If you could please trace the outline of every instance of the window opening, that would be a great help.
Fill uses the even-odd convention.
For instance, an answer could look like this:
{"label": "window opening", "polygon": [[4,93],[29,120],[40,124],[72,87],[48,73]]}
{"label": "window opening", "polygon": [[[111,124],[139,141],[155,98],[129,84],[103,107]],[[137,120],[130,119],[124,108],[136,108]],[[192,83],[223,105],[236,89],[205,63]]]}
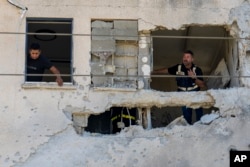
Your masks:
{"label": "window opening", "polygon": [[[153,65],[152,69],[159,69],[165,67],[171,67],[182,62],[183,51],[187,50],[192,50],[194,53],[194,63],[202,69],[204,81],[205,81],[209,89],[218,89],[237,86],[237,82],[231,82],[233,79],[228,76],[237,74],[237,69],[236,65],[238,60],[236,41],[231,39],[222,39],[225,37],[230,37],[228,32],[223,26],[190,26],[184,29],[178,30],[157,29],[157,30],[151,32],[153,47]],[[152,127],[159,127],[167,125],[176,118],[183,115],[181,107],[168,107],[160,108],[155,107],[151,108],[152,122]],[[166,92],[177,91],[176,78],[174,75],[167,77],[151,77],[150,87],[153,89]],[[214,109],[212,108],[207,109],[203,108],[203,115],[210,112]],[[192,116],[194,117],[196,113],[193,109]],[[214,76],[212,77],[204,77],[205,76]],[[155,120],[162,120],[158,122]],[[209,38],[210,37],[217,37],[215,38]],[[185,38],[187,37],[193,37],[191,38]],[[234,49],[234,52],[230,51]],[[195,121],[195,118],[191,119]],[[199,38],[204,37],[206,38]]]}
{"label": "window opening", "polygon": [[[72,82],[72,75],[71,77],[72,71],[72,35],[61,35],[64,34],[72,34],[72,19],[62,19],[40,18],[27,18],[27,33],[33,33],[26,36],[26,49],[26,55],[28,55],[29,50],[29,46],[33,43],[39,43],[42,51],[41,54],[45,56],[59,69],[61,74],[62,74],[62,78],[64,82]],[[45,70],[42,82],[55,82],[55,77],[49,70]]]}
{"label": "window opening", "polygon": [[[227,39],[223,39],[225,37],[229,37],[229,33],[224,27],[218,26],[190,26],[185,29],[179,30],[156,30],[151,33],[153,40],[153,69],[158,69],[164,67],[170,67],[177,64],[182,63],[182,59],[183,51],[187,50],[192,50],[194,53],[194,63],[202,69],[204,76],[219,76],[217,77],[203,77],[206,82],[209,83],[208,88],[215,88],[213,89],[221,88],[225,88],[229,86],[235,86],[228,84],[231,78],[226,78],[221,74],[227,74],[229,75],[235,73],[236,69],[230,64],[236,64],[232,58],[238,55],[232,55],[228,48],[233,47],[232,40]],[[171,77],[152,77],[151,88],[154,89],[164,91],[176,91],[177,87],[176,83],[175,76]],[[210,39],[205,37],[216,37],[216,39]],[[189,36],[193,38],[184,38]],[[213,84],[216,82],[218,84]],[[179,37],[183,36],[183,38]],[[222,39],[218,39],[221,37]],[[198,38],[203,37],[205,38]]]}

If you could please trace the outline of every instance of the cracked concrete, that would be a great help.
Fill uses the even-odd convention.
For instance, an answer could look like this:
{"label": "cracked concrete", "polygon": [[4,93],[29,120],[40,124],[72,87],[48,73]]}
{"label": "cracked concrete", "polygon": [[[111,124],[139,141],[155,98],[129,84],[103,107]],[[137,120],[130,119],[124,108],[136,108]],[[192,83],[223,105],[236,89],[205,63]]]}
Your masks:
{"label": "cracked concrete", "polygon": [[[106,93],[101,104],[97,105],[96,103],[90,103],[81,109],[70,106],[65,107],[63,112],[67,115],[72,115],[75,113],[81,113],[82,117],[81,121],[83,121],[85,125],[87,125],[86,118],[91,114],[101,113],[112,107],[123,107],[134,108],[132,107],[149,108],[156,106],[160,108],[168,106],[181,106],[185,105],[193,108],[197,108],[201,107],[206,108],[217,107],[221,116],[229,115],[235,105],[237,109],[247,110],[248,107],[243,107],[248,105],[246,99],[250,98],[247,90],[242,97],[234,96],[241,92],[241,88],[237,88],[230,91],[226,90],[212,90],[197,92],[164,92],[152,90],[142,90],[138,92],[126,92],[124,95],[124,92],[118,92]],[[91,100],[91,97],[101,96],[98,92],[92,92],[90,98],[90,102],[95,100]],[[220,99],[225,99],[225,101],[231,100],[233,105],[224,105],[224,101]],[[234,99],[230,96],[238,97]],[[104,98],[108,96],[110,98]],[[80,126],[84,128],[84,125]],[[240,114],[240,110],[238,111]]]}
{"label": "cracked concrete", "polygon": [[[172,106],[176,107],[177,106],[181,106],[185,105],[192,108],[197,108],[201,107],[206,108],[212,108],[215,104],[215,100],[213,96],[208,91],[194,92],[164,92],[152,90],[142,90],[135,92],[107,92],[103,98],[102,104],[97,104],[92,100],[90,98],[90,103],[82,108],[76,108],[73,106],[68,106],[63,109],[64,113],[72,120],[75,126],[78,133],[82,134],[84,127],[87,127],[88,123],[88,118],[90,114],[101,113],[108,110],[112,107],[124,107],[133,108],[137,107],[142,108],[150,108],[154,106],[160,107]],[[93,91],[91,97],[101,96],[100,92]],[[70,116],[73,115],[73,118]]]}
{"label": "cracked concrete", "polygon": [[[140,53],[150,54],[148,50],[141,50],[148,47],[150,39],[147,35],[157,28],[165,27],[169,30],[178,30],[189,25],[218,25],[226,27],[233,37],[249,38],[249,1],[239,0],[220,0],[195,2],[197,0],[183,1],[158,0],[154,1],[150,0],[128,1],[121,0],[97,1],[73,1],[63,0],[59,3],[46,0],[28,1],[22,1],[29,9],[23,19],[19,10],[5,1],[0,1],[0,32],[13,32],[21,34],[1,34],[0,38],[1,62],[1,69],[2,79],[0,84],[1,100],[0,109],[1,119],[0,124],[2,128],[0,139],[1,146],[0,155],[0,166],[13,166],[21,162],[25,163],[31,154],[35,154],[38,147],[45,144],[59,132],[63,132],[67,126],[73,126],[73,114],[83,116],[84,121],[76,125],[86,126],[88,114],[99,114],[113,106],[142,107],[158,107],[187,105],[194,108],[201,106],[208,108],[212,106],[219,108],[220,116],[225,117],[232,114],[238,114],[244,111],[249,111],[249,98],[250,93],[248,89],[234,88],[226,90],[211,90],[194,93],[164,92],[151,90],[142,90],[148,88],[145,81],[146,77],[141,79],[139,90],[135,89],[126,90],[122,89],[97,91],[90,89],[91,81],[90,75],[91,71],[90,60],[91,40],[89,36],[91,32],[91,22],[92,18],[105,19],[138,20],[138,32],[142,33],[140,47]],[[26,23],[25,18],[50,18],[54,16],[61,18],[74,18],[73,57],[72,65],[74,73],[73,83],[65,84],[63,88],[51,83],[27,84],[24,80],[26,45],[25,41]],[[250,76],[248,56],[250,45],[248,38],[237,43],[233,44],[239,49],[235,51],[228,49],[233,55],[233,62],[228,62],[229,66],[234,67],[235,73],[231,72],[232,75],[240,74],[244,76]],[[241,78],[240,86],[249,87],[250,83],[249,78]],[[140,74],[148,73],[148,66]],[[142,54],[138,60],[144,58]],[[75,34],[85,34],[78,36]]]}

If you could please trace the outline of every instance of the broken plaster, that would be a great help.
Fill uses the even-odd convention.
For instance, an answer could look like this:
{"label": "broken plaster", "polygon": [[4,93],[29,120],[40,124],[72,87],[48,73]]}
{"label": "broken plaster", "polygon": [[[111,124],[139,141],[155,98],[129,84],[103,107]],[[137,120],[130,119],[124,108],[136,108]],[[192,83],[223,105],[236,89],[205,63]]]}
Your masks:
{"label": "broken plaster", "polygon": [[107,60],[113,53],[112,52],[104,51],[102,52],[92,52],[92,54],[100,58],[100,63],[105,65]]}
{"label": "broken plaster", "polygon": [[[109,92],[104,92],[106,93],[91,91],[89,103],[83,108],[71,106],[67,106],[63,111],[67,118],[73,121],[73,125],[75,128],[78,134],[82,134],[85,128],[88,124],[88,117],[92,114],[99,114],[104,112],[108,110],[112,107],[117,107],[140,108],[148,108],[150,113],[150,107],[156,106],[160,108],[170,106],[170,107],[177,106],[187,106],[191,108],[200,108],[198,107],[208,108],[213,107],[215,103],[215,99],[213,97],[210,93],[206,91],[194,92],[164,92],[152,90],[141,90],[133,92],[115,91],[111,93]],[[95,103],[95,100],[91,99],[98,97],[102,98],[104,95],[102,103],[98,104]]]}
{"label": "broken plaster", "polygon": [[[187,106],[194,109],[199,107],[206,108],[217,107],[219,116],[224,117],[228,115],[230,116],[232,113],[239,114],[243,111],[249,112],[248,104],[248,100],[246,100],[250,98],[250,89],[246,91],[242,94],[241,88],[231,88],[230,91],[222,89],[220,90],[215,90],[211,89],[206,91],[192,92],[164,92],[153,90],[141,90],[133,92],[116,91],[110,92],[95,91],[91,90],[89,96],[90,102],[85,104],[84,103],[84,107],[67,106],[63,111],[72,116],[68,116],[76,127],[76,131],[80,134],[83,132],[85,127],[87,127],[88,117],[92,114],[99,114],[103,113],[113,107],[141,108],[146,108],[150,110],[151,107],[155,106],[159,108],[164,107],[168,107]],[[97,98],[103,99],[101,103],[98,104],[94,103]],[[74,123],[73,115],[77,116]],[[227,101],[230,101],[230,105],[228,105]],[[235,112],[236,108],[240,111]],[[248,107],[241,107],[246,105]],[[237,95],[240,93],[241,91],[241,95]]]}

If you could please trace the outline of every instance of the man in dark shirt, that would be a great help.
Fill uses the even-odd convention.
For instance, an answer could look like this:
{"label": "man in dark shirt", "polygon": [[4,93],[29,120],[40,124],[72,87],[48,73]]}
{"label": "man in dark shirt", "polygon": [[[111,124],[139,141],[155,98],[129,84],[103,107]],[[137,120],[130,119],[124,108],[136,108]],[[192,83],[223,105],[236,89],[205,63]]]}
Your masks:
{"label": "man in dark shirt", "polygon": [[[189,50],[188,50],[184,52],[182,60],[182,64],[178,64],[174,66],[168,68],[164,68],[156,70],[153,71],[152,74],[166,74],[177,75],[176,80],[178,88],[178,91],[199,91],[201,87],[202,88],[206,87],[205,83],[202,76],[203,74],[201,69],[194,64],[193,63],[193,52]],[[183,105],[182,109],[185,120],[190,124],[192,124],[192,108],[189,108]],[[196,113],[196,121],[199,121],[201,117],[203,114],[203,109],[201,108],[197,108],[199,109],[195,109]],[[180,77],[182,76],[187,76],[185,77]]]}
{"label": "man in dark shirt", "polygon": [[[42,74],[44,74],[45,69],[49,69],[56,77],[56,81],[60,87],[61,86],[63,85],[63,81],[60,75],[60,71],[48,60],[45,56],[41,55],[41,51],[40,46],[38,43],[32,43],[29,49],[29,54],[27,58],[27,72],[26,81],[33,81],[37,82],[42,81],[43,77]],[[30,74],[32,75],[29,75]],[[35,75],[36,74],[38,75]]]}

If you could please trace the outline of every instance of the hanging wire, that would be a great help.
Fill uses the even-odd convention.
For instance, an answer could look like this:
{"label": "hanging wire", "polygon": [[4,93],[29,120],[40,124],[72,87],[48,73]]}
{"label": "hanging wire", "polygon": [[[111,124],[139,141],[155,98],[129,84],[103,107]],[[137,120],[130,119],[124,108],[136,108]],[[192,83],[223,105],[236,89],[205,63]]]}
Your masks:
{"label": "hanging wire", "polygon": [[[237,37],[223,37],[225,36],[218,37],[200,36],[175,36],[157,35],[142,35],[144,36],[136,35],[135,36],[129,35],[114,35],[113,36],[118,37],[136,37],[140,38],[141,37],[145,37],[160,38],[170,38],[187,39],[216,39],[233,40],[250,40],[250,37],[243,37],[245,38]],[[111,36],[113,35],[99,35],[88,34],[84,34],[62,33],[44,33],[26,32],[0,32],[0,34],[5,35],[44,35],[49,36],[47,35],[68,36],[85,36],[104,37]]]}
{"label": "hanging wire", "polygon": [[[156,74],[150,75],[103,75],[83,74],[61,74],[61,76],[68,77],[84,77],[82,76],[89,77],[99,77],[112,78],[119,77],[124,78],[128,77],[141,78],[172,78],[185,77],[190,77],[188,76],[165,75],[154,75]],[[165,38],[186,39],[213,39],[234,40],[250,40],[250,38],[230,37],[217,37],[197,36],[176,36],[156,35],[148,35],[149,37],[154,38]],[[68,36],[83,36],[88,37],[95,36],[111,36],[109,35],[100,35],[82,34],[62,33],[43,33],[23,32],[0,32],[0,34],[5,35],[44,35],[49,36],[47,35]],[[0,76],[51,76],[51,77],[56,75],[53,74],[28,74],[18,73],[20,74],[14,73],[0,73]],[[224,76],[212,75],[206,75],[198,76],[197,74],[197,77],[210,78],[249,78],[250,76],[246,76],[242,75],[241,76],[233,75]],[[135,36],[121,35],[115,35],[113,36],[120,37],[140,37],[140,35]],[[142,36],[146,38],[147,35]]]}
{"label": "hanging wire", "polygon": [[[137,78],[189,78],[189,76],[185,76],[171,75],[135,75],[102,75],[84,74],[59,74],[63,77],[97,77],[114,78],[125,78],[130,77],[139,79]],[[212,75],[196,75],[196,77],[207,78],[250,78],[250,76],[242,75],[243,76],[231,75],[224,76]],[[12,77],[19,76],[42,76],[51,77],[55,77],[55,75],[53,74],[23,74],[5,73],[0,73],[0,76],[14,76]]]}

